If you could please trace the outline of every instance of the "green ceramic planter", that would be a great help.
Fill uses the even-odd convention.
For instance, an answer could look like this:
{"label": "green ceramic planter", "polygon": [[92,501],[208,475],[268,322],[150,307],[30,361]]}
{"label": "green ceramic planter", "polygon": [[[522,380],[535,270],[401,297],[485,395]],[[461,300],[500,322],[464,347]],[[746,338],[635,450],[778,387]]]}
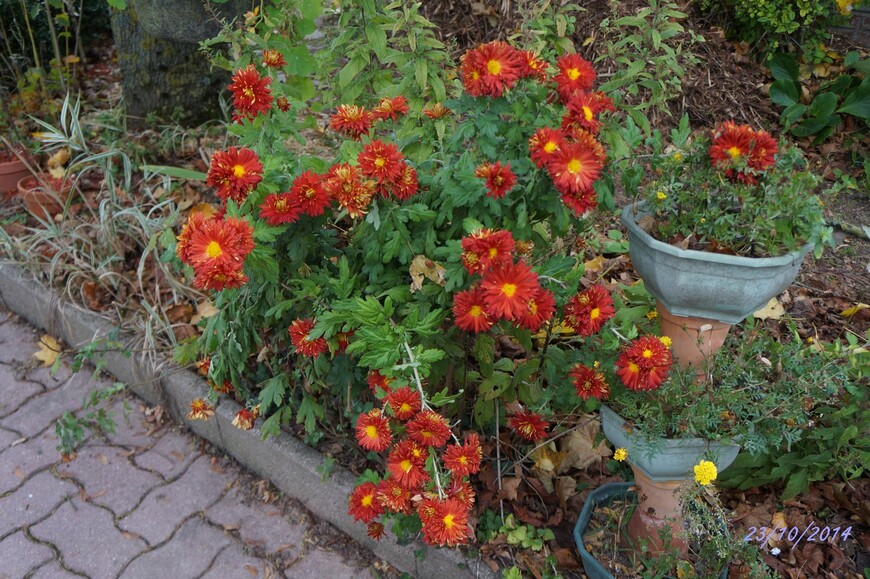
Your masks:
{"label": "green ceramic planter", "polygon": [[622,447],[628,451],[628,461],[635,467],[641,470],[650,480],[658,481],[684,480],[692,475],[694,466],[708,455],[715,457],[714,463],[720,472],[732,464],[741,448],[737,445],[720,443],[699,438],[677,439],[665,439],[656,443],[655,447],[638,435],[628,434],[623,427],[625,420],[607,406],[603,405],[600,409],[602,430],[606,438],[617,448]]}
{"label": "green ceramic planter", "polygon": [[673,314],[677,316],[705,318],[731,324],[739,323],[749,315],[765,306],[771,298],[780,294],[794,281],[805,256],[814,248],[810,243],[797,251],[783,256],[767,258],[753,258],[681,249],[654,239],[637,225],[637,219],[649,213],[644,202],[625,206],[621,220],[628,230],[631,262],[636,272],[643,278],[646,288]]}
{"label": "green ceramic planter", "polygon": [[[608,504],[614,500],[626,497],[634,497],[636,493],[631,489],[635,483],[609,483],[599,487],[590,493],[585,502],[577,522],[573,530],[573,537],[585,571],[590,579],[614,579],[614,576],[607,571],[600,562],[595,559],[586,549],[583,542],[583,538],[592,516],[593,512],[597,507]],[[720,574],[718,579],[727,579],[729,570],[727,564]]]}

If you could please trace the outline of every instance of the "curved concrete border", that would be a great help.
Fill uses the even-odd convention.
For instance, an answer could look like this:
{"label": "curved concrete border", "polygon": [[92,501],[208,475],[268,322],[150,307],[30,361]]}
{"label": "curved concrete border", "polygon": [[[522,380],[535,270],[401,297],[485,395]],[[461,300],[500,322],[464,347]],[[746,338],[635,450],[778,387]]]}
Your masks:
{"label": "curved concrete border", "polygon": [[[193,432],[211,442],[261,477],[269,479],[286,494],[299,500],[316,515],[331,523],[398,569],[419,578],[464,579],[472,577],[492,579],[498,576],[480,559],[469,559],[454,549],[434,549],[419,542],[400,546],[390,534],[378,542],[368,537],[365,526],[356,522],[347,514],[346,499],[354,486],[355,476],[343,467],[334,466],[330,478],[324,482],[317,468],[326,461],[322,454],[285,433],[263,440],[259,428],[244,432],[230,424],[240,406],[233,401],[223,400],[217,406],[213,420],[188,422],[184,418],[191,400],[208,394],[208,386],[200,376],[166,361],[154,365],[141,357],[128,357],[117,351],[105,354],[106,370],[125,383],[139,396],[152,404],[162,404],[175,420],[190,427]],[[56,293],[16,266],[0,262],[0,297],[7,307],[35,326],[61,339],[73,349],[111,335],[125,344],[134,344],[134,337],[127,335],[115,336],[119,330],[97,314],[61,300]],[[417,551],[426,554],[418,558]]]}

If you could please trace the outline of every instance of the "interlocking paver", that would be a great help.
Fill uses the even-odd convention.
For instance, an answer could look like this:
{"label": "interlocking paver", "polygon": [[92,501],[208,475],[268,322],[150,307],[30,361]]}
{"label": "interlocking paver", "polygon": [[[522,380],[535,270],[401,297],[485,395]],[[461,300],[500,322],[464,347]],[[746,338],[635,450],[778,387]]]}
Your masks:
{"label": "interlocking paver", "polygon": [[63,569],[58,561],[51,561],[41,567],[26,579],[81,579],[82,576],[71,573]]}
{"label": "interlocking paver", "polygon": [[16,530],[39,521],[57,507],[70,496],[77,493],[77,488],[72,483],[60,480],[55,477],[48,470],[37,474],[28,480],[16,491],[0,500],[0,538]]}
{"label": "interlocking paver", "polygon": [[4,429],[0,429],[0,453],[7,449],[11,447],[13,443],[22,438],[17,434],[12,432]]}
{"label": "interlocking paver", "polygon": [[208,572],[203,575],[201,579],[257,579],[265,577],[267,567],[271,570],[270,577],[274,576],[274,570],[268,562],[246,555],[241,547],[234,545],[230,545],[221,552]]}
{"label": "interlocking paver", "polygon": [[47,431],[37,437],[7,449],[0,454],[0,496],[17,487],[39,469],[44,469],[60,460],[60,456],[56,449],[56,440],[53,432]]}
{"label": "interlocking paver", "polygon": [[74,461],[60,465],[57,470],[59,474],[75,479],[83,486],[89,502],[107,507],[119,517],[132,510],[149,490],[162,483],[162,479],[153,474],[135,467],[127,455],[129,451],[120,447],[95,445],[81,449]]}
{"label": "interlocking paver", "polygon": [[16,409],[14,413],[2,419],[2,426],[20,432],[26,436],[33,436],[45,428],[46,423],[52,424],[67,411],[81,409],[83,397],[89,392],[92,382],[91,377],[85,374],[78,374],[67,381],[61,386],[38,396],[32,397],[25,403]]}
{"label": "interlocking paver", "polygon": [[193,517],[180,527],[168,542],[154,550],[144,554],[134,560],[123,572],[124,579],[152,579],[156,577],[171,577],[175,579],[191,579],[201,576],[212,564],[219,552],[230,544],[230,538],[198,517]]}
{"label": "interlocking paver", "polygon": [[109,411],[115,423],[115,432],[105,433],[105,437],[111,444],[123,446],[132,449],[147,449],[154,445],[158,440],[162,430],[157,434],[153,433],[149,434],[149,426],[146,422],[142,411],[144,404],[133,396],[129,394],[123,394],[109,404]]}
{"label": "interlocking paver", "polygon": [[245,492],[238,487],[234,487],[217,503],[206,511],[205,516],[214,523],[225,528],[237,530],[242,541],[246,546],[259,549],[266,554],[273,554],[280,551],[283,557],[292,559],[301,552],[304,536],[308,526],[303,517],[303,513],[294,509],[280,509],[278,506],[247,502],[244,498]]}
{"label": "interlocking paver", "polygon": [[189,437],[175,435],[173,436],[164,436],[148,451],[134,456],[134,463],[141,468],[148,469],[160,474],[167,479],[171,479],[187,469],[191,463],[202,455],[198,450],[199,444]]}
{"label": "interlocking paver", "polygon": [[316,549],[310,551],[296,564],[284,570],[284,576],[290,579],[309,579],[313,577],[352,579],[370,579],[374,576],[366,569],[355,569],[343,561],[341,557],[327,551]]}
{"label": "interlocking paver", "polygon": [[180,478],[173,482],[154,489],[147,495],[138,508],[133,511],[118,523],[121,528],[141,535],[152,545],[162,542],[169,536],[179,523],[193,514],[205,509],[218,499],[232,479],[227,476],[215,472],[209,468],[211,458],[201,455]]}
{"label": "interlocking paver", "polygon": [[77,498],[73,498],[62,505],[47,519],[31,527],[30,531],[34,538],[54,544],[63,555],[64,561],[69,568],[82,572],[92,577],[115,577],[126,564],[147,547],[141,539],[130,534],[123,534],[114,526],[111,514],[106,510],[83,502]]}
{"label": "interlocking paver", "polygon": [[0,402],[0,417],[8,415],[30,398],[44,391],[44,387],[40,384],[36,382],[20,380],[14,373],[12,366],[8,365],[0,365],[0,384],[15,384],[14,388],[4,389],[4,395]]}
{"label": "interlocking paver", "polygon": [[53,559],[53,553],[49,547],[29,540],[21,530],[0,541],[0,579],[10,579],[22,577]]}

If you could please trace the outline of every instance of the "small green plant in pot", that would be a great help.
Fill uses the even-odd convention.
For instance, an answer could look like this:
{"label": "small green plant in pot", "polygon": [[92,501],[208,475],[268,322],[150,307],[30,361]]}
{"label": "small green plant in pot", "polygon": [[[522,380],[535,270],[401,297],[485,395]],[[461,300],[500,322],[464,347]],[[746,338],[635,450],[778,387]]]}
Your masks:
{"label": "small green plant in pot", "polygon": [[657,299],[663,334],[673,339],[676,359],[697,369],[721,346],[732,324],[740,322],[790,285],[795,278],[805,255],[815,248],[817,256],[832,238],[818,198],[812,193],[820,180],[809,172],[799,150],[773,138],[768,133],[726,121],[709,134],[692,137],[685,117],[671,135],[672,145],[656,139],[650,167],[653,176],[639,192],[639,201],[624,208],[622,219],[629,231],[632,263],[648,289]]}

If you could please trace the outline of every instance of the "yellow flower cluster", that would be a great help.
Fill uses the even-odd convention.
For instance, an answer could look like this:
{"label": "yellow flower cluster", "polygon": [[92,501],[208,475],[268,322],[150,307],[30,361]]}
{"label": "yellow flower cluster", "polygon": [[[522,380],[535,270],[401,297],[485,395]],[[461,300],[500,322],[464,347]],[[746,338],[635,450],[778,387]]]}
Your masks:
{"label": "yellow flower cluster", "polygon": [[694,467],[695,480],[702,485],[707,485],[716,480],[718,472],[716,466],[713,462],[702,460]]}
{"label": "yellow flower cluster", "polygon": [[627,449],[620,447],[615,450],[613,456],[614,460],[619,462],[623,462],[627,457]]}

